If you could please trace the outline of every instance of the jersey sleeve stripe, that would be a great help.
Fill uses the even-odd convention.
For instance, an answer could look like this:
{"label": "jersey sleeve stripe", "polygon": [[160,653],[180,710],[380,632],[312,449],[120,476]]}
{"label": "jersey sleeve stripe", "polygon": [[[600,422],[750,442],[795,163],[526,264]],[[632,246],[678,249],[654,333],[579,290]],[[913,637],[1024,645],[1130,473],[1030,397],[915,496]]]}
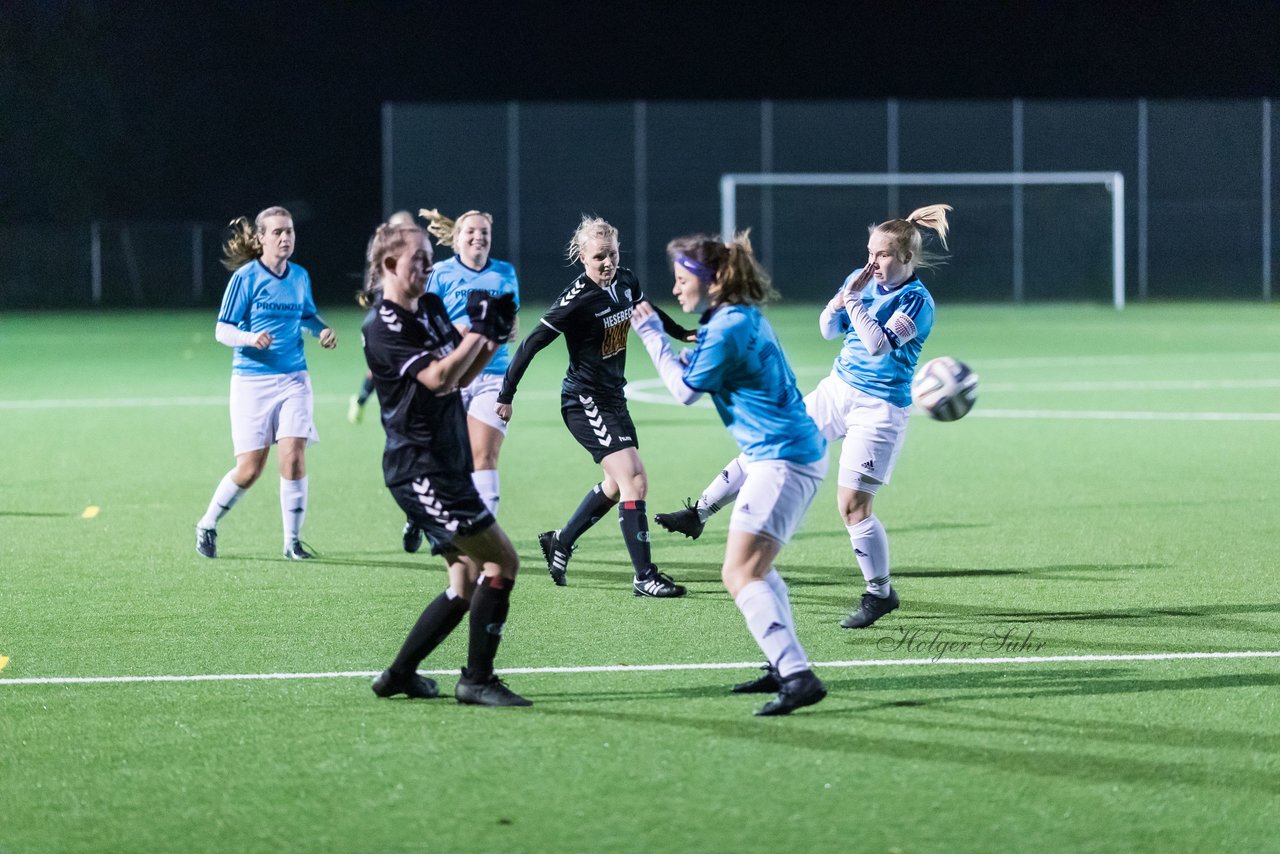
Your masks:
{"label": "jersey sleeve stripe", "polygon": [[545,326],[554,332],[558,335],[563,333],[558,329],[551,324],[544,318],[540,318],[540,322]]}
{"label": "jersey sleeve stripe", "polygon": [[401,366],[398,373],[402,377],[409,373],[410,367],[430,355],[427,351],[422,351],[414,355],[405,361]]}
{"label": "jersey sleeve stripe", "polygon": [[919,294],[909,294],[904,297],[896,310],[900,311],[915,320],[921,310],[924,306],[924,298]]}

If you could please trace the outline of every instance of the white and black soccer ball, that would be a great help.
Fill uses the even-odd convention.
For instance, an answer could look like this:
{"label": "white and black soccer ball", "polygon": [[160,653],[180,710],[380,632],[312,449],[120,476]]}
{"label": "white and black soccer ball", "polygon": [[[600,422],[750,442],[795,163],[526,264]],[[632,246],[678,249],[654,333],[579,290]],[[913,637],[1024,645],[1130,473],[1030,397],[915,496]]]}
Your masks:
{"label": "white and black soccer ball", "polygon": [[911,389],[913,403],[922,411],[935,420],[947,422],[954,421],[966,415],[976,402],[979,376],[966,365],[953,357],[944,356],[932,359],[919,368],[912,381]]}

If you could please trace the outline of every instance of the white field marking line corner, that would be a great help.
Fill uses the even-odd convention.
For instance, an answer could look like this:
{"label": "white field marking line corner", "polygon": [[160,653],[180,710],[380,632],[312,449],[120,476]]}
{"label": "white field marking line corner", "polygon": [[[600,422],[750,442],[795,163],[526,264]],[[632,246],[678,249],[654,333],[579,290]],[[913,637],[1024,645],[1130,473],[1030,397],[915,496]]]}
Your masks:
{"label": "white field marking line corner", "polygon": [[[1003,665],[1108,662],[1145,662],[1280,658],[1280,651],[1226,651],[1214,652],[1102,654],[960,658],[940,657],[896,659],[844,660],[811,663],[815,669],[906,666]],[[223,674],[131,676],[0,678],[0,685],[52,685],[239,681],[303,680],[374,677],[381,671],[335,671],[304,673]],[[495,671],[501,675],[612,673],[758,669],[759,661],[745,662],[564,666],[500,668]],[[424,675],[456,675],[457,669],[419,670]]]}

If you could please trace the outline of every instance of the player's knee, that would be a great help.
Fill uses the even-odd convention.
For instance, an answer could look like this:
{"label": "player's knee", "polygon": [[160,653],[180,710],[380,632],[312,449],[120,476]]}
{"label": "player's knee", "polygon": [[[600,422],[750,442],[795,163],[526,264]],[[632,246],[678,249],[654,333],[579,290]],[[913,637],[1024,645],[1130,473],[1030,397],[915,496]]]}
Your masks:
{"label": "player's knee", "polygon": [[840,510],[840,515],[845,521],[845,525],[855,525],[872,515],[872,503],[875,496],[873,493],[855,492],[849,495],[840,495],[836,500],[837,510]]}
{"label": "player's knee", "polygon": [[751,582],[753,578],[750,569],[744,566],[725,564],[721,570],[721,576],[722,582],[731,596],[736,597],[741,589]]}
{"label": "player's knee", "polygon": [[237,461],[237,465],[232,479],[240,489],[248,489],[258,480],[265,467],[265,459],[259,460],[248,458],[244,458]]}

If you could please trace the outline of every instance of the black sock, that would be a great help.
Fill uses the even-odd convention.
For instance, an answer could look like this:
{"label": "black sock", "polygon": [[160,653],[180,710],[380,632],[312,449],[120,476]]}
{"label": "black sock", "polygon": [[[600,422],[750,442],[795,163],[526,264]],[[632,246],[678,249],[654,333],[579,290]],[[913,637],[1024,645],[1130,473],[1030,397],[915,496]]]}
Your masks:
{"label": "black sock", "polygon": [[366,377],[363,381],[360,391],[357,397],[358,402],[362,407],[374,391],[374,383],[372,377]]}
{"label": "black sock", "polygon": [[467,600],[459,596],[451,597],[447,590],[434,599],[424,610],[411,630],[390,668],[394,672],[402,674],[413,673],[420,662],[455,629],[469,608]]}
{"label": "black sock", "polygon": [[500,642],[509,609],[511,589],[515,581],[499,576],[482,576],[472,598],[468,652],[467,677],[470,681],[483,682],[493,675],[493,664]]}
{"label": "black sock", "polygon": [[646,512],[646,501],[623,501],[619,506],[619,521],[625,543],[637,577],[647,577],[651,571],[651,553]]}
{"label": "black sock", "polygon": [[605,495],[600,484],[596,484],[583,500],[563,527],[558,537],[560,543],[566,547],[571,547],[582,534],[597,522],[616,505],[617,501],[609,498]]}

